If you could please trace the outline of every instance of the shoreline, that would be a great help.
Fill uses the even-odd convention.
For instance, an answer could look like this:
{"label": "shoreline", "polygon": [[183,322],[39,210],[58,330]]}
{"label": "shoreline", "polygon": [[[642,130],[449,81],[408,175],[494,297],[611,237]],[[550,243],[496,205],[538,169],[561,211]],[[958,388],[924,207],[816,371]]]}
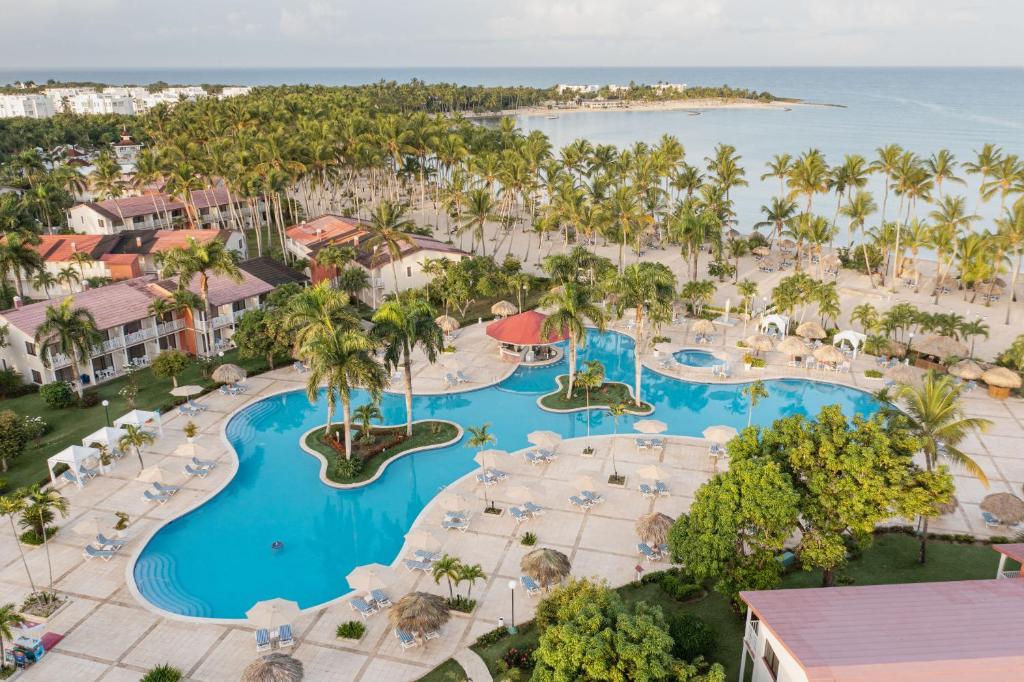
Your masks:
{"label": "shoreline", "polygon": [[845,105],[813,102],[797,99],[786,99],[767,102],[757,100],[736,98],[700,98],[657,101],[607,101],[598,106],[590,102],[550,108],[546,106],[532,106],[494,112],[468,113],[462,115],[466,118],[475,120],[501,118],[507,116],[519,118],[538,117],[556,117],[562,114],[572,114],[584,112],[637,112],[660,111],[682,111],[698,116],[706,110],[727,109],[761,109],[783,111],[789,111],[796,107],[826,107],[845,108]]}

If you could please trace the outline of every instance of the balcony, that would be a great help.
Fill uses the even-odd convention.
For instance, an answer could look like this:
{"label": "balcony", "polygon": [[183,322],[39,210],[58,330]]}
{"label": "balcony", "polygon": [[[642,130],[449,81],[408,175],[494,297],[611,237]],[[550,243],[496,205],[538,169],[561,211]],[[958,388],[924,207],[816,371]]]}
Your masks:
{"label": "balcony", "polygon": [[157,324],[157,335],[161,336],[179,331],[185,327],[184,320],[178,319],[167,322]]}
{"label": "balcony", "polygon": [[125,335],[124,339],[127,344],[132,345],[155,338],[157,334],[155,330],[151,328],[144,328],[134,332]]}
{"label": "balcony", "polygon": [[755,656],[758,644],[759,621],[755,620],[750,620],[744,634],[744,642],[751,654]]}
{"label": "balcony", "polygon": [[123,339],[119,337],[119,338],[110,339],[103,342],[92,347],[91,352],[91,356],[97,356],[105,354],[124,347],[125,344]]}
{"label": "balcony", "polygon": [[51,367],[54,369],[62,368],[71,364],[70,357],[62,353],[55,353],[50,353],[49,360],[50,358]]}
{"label": "balcony", "polygon": [[1021,570],[1003,570],[998,572],[997,579],[1015,579],[1021,577]]}
{"label": "balcony", "polygon": [[228,313],[212,318],[212,325],[214,329],[220,328],[233,323],[234,321],[234,317],[233,313],[229,312]]}

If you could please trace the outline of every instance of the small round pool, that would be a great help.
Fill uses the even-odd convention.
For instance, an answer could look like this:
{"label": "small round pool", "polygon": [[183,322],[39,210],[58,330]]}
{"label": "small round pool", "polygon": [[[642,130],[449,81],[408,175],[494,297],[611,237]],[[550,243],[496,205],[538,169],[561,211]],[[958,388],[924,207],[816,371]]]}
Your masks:
{"label": "small round pool", "polygon": [[677,362],[683,365],[694,367],[711,367],[718,364],[723,364],[723,361],[710,352],[701,350],[689,349],[684,349],[674,353],[673,356]]}

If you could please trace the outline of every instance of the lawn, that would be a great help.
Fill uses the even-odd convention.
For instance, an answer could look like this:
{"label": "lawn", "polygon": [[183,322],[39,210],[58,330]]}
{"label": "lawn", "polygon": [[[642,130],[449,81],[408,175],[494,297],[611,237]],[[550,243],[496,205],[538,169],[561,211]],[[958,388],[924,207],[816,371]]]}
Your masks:
{"label": "lawn", "polygon": [[[630,414],[649,414],[654,408],[645,402],[642,408],[636,408],[629,387],[625,384],[617,382],[606,382],[600,388],[591,390],[589,398],[591,408],[605,407],[618,403],[626,403]],[[540,398],[540,404],[544,407],[556,410],[587,408],[587,396],[585,391],[575,387],[574,396],[568,400],[565,396],[566,384],[569,375],[562,375],[557,378],[559,389]]]}
{"label": "lawn", "polygon": [[[9,471],[0,475],[8,480],[6,490],[48,480],[46,458],[72,444],[80,444],[83,438],[106,424],[105,412],[101,403],[89,408],[74,407],[57,410],[46,405],[37,393],[27,395],[0,401],[0,409],[9,409],[21,415],[40,416],[51,426],[50,432],[28,446],[20,456],[11,461]],[[139,390],[135,403],[137,408],[147,410],[170,407],[173,402],[180,401],[169,394],[173,384],[170,379],[154,377],[149,367],[136,372],[136,380]],[[128,382],[124,376],[93,387],[101,400],[109,400],[109,416],[111,421],[130,410],[125,401],[118,393]],[[196,384],[209,388],[216,387],[215,383],[205,378],[200,363],[192,363],[178,379],[179,385]],[[236,363],[252,374],[268,369],[264,359],[251,360],[241,359],[236,351],[228,351],[217,363]]]}
{"label": "lawn", "polygon": [[467,679],[465,671],[458,662],[453,659],[449,659],[417,681],[419,682],[461,682]]}
{"label": "lawn", "polygon": [[[490,309],[494,304],[502,300],[506,300],[516,305],[519,303],[513,293],[508,295],[482,298],[477,299],[468,305],[465,314],[461,314],[456,310],[449,310],[449,315],[459,320],[460,324],[464,326],[477,323],[478,319],[488,320],[494,317]],[[526,311],[537,307],[540,299],[549,289],[542,281],[524,294],[522,302],[522,310]]]}
{"label": "lawn", "polygon": [[[352,477],[340,476],[333,466],[328,466],[327,475],[330,480],[342,484],[356,483],[368,480],[388,461],[412,449],[445,443],[454,439],[458,434],[458,430],[453,424],[443,421],[426,421],[413,424],[413,435],[403,440],[397,445],[365,458],[364,463],[359,473]],[[324,429],[320,428],[309,433],[306,439],[306,445],[324,456],[329,463],[334,463],[339,454],[334,448],[323,440]],[[404,436],[405,426],[399,427],[375,428],[372,433],[379,439],[400,432]],[[363,456],[359,450],[363,447],[358,440],[358,435],[353,432],[353,457]]]}

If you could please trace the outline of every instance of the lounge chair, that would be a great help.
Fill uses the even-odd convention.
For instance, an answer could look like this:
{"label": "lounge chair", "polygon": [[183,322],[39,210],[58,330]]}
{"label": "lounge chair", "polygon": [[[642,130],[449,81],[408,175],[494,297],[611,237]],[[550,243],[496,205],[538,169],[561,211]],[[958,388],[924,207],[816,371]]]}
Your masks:
{"label": "lounge chair", "polygon": [[585,510],[589,510],[593,505],[593,503],[589,501],[581,499],[581,498],[575,495],[571,495],[568,499],[570,503],[574,506]]}
{"label": "lounge chair", "polygon": [[639,486],[639,490],[644,497],[655,497],[657,494],[655,490],[651,488],[651,486],[645,483],[641,483]]}
{"label": "lounge chair", "polygon": [[498,481],[502,481],[508,479],[508,473],[497,469],[492,468],[487,470],[487,474],[494,479]]}
{"label": "lounge chair", "polygon": [[450,389],[457,385],[457,380],[455,376],[451,373],[447,373],[444,378],[445,387]]}
{"label": "lounge chair", "polygon": [[530,519],[528,515],[523,509],[511,505],[508,509],[510,514],[517,523]]}
{"label": "lounge chair", "polygon": [[294,645],[294,639],[290,624],[284,624],[279,627],[277,632],[278,636],[278,646],[282,648],[289,647]]}
{"label": "lounge chair", "polygon": [[90,479],[99,476],[100,472],[96,469],[80,465],[79,470],[80,475],[85,479]]}
{"label": "lounge chair", "polygon": [[449,519],[442,522],[442,528],[449,530],[455,529],[464,532],[468,529],[469,525],[468,519]]}
{"label": "lounge chair", "polygon": [[589,490],[583,490],[580,494],[583,498],[585,500],[593,504],[598,504],[604,501],[606,499],[601,495]]}
{"label": "lounge chair", "polygon": [[255,631],[255,636],[257,652],[267,651],[271,649],[271,642],[269,630],[265,628],[261,628]]}
{"label": "lounge chair", "polygon": [[494,485],[499,481],[485,472],[476,474],[476,480],[486,486],[490,486]]}
{"label": "lounge chair", "polygon": [[416,560],[406,560],[404,563],[406,568],[411,571],[417,570],[421,570],[425,572],[431,570],[431,562]]}
{"label": "lounge chair", "polygon": [[664,481],[659,480],[655,482],[655,489],[659,496],[668,496],[670,493],[668,488]]}
{"label": "lounge chair", "polygon": [[[79,485],[80,483],[79,479],[76,478],[73,472],[69,469],[64,471],[61,475],[61,479],[62,478],[69,483]],[[85,480],[81,480],[81,484],[84,484]]]}
{"label": "lounge chair", "polygon": [[409,632],[395,627],[394,632],[403,650],[418,646],[418,643]]}
{"label": "lounge chair", "polygon": [[424,550],[417,550],[413,553],[421,560],[428,563],[436,561],[440,559],[442,555],[438,553]]}
{"label": "lounge chair", "polygon": [[660,554],[646,543],[637,543],[637,551],[650,562],[654,562],[660,558]]}
{"label": "lounge chair", "polygon": [[1001,520],[989,512],[983,510],[982,515],[984,522],[987,527],[999,527],[1004,525]]}
{"label": "lounge chair", "polygon": [[529,596],[534,596],[540,593],[541,589],[537,584],[532,577],[523,575],[519,580]]}
{"label": "lounge chair", "polygon": [[361,597],[354,597],[349,602],[350,608],[360,613],[364,619],[366,619],[377,612],[377,608],[368,603]]}
{"label": "lounge chair", "polygon": [[649,447],[654,448],[663,448],[665,444],[664,439],[658,438],[653,438],[648,441]]}
{"label": "lounge chair", "polygon": [[725,450],[718,442],[713,442],[710,447],[710,450],[709,454],[715,456],[720,456],[725,454]]}
{"label": "lounge chair", "polygon": [[93,558],[101,558],[105,561],[109,561],[110,558],[114,556],[115,552],[114,550],[102,549],[95,548],[90,544],[85,547],[83,551],[83,555],[87,561]]}
{"label": "lounge chair", "polygon": [[188,407],[198,412],[206,411],[208,408],[206,405],[197,403],[194,400],[190,399],[187,402]]}
{"label": "lounge chair", "polygon": [[194,456],[191,461],[193,465],[200,468],[211,469],[215,468],[217,464],[215,461],[209,460],[200,459]]}
{"label": "lounge chair", "polygon": [[470,380],[462,370],[458,370],[456,373],[456,379],[458,383],[468,383]]}
{"label": "lounge chair", "polygon": [[153,487],[161,494],[172,495],[179,491],[182,488],[179,486],[169,485],[165,485],[158,481],[153,483]]}
{"label": "lounge chair", "polygon": [[293,362],[293,369],[298,373],[306,373],[307,369],[304,363],[300,361]]}
{"label": "lounge chair", "polygon": [[148,501],[155,502],[162,504],[166,503],[170,498],[170,496],[165,494],[154,493],[150,490],[145,490],[143,493],[143,498]]}
{"label": "lounge chair", "polygon": [[99,532],[96,537],[96,542],[104,548],[115,552],[127,544],[127,540],[118,538],[109,538]]}
{"label": "lounge chair", "polygon": [[436,629],[435,630],[425,631],[424,636],[425,640],[430,640],[439,639],[441,635],[440,630]]}
{"label": "lounge chair", "polygon": [[218,392],[223,395],[228,396],[233,396],[238,395],[229,389],[228,385],[223,385],[218,388]]}
{"label": "lounge chair", "polygon": [[544,457],[538,454],[531,451],[527,451],[524,456],[528,462],[535,465],[540,464],[545,464],[548,460]]}
{"label": "lounge chair", "polygon": [[382,589],[375,589],[370,592],[370,597],[375,605],[379,608],[388,608],[393,605],[388,595]]}
{"label": "lounge chair", "polygon": [[527,501],[524,505],[525,510],[532,515],[536,516],[543,515],[546,510],[542,507],[536,504],[531,501]]}
{"label": "lounge chair", "polygon": [[184,416],[191,417],[197,416],[198,412],[194,410],[183,404],[178,407],[178,413]]}
{"label": "lounge chair", "polygon": [[451,511],[447,511],[445,515],[445,520],[459,520],[468,518],[470,514],[467,510],[455,510]]}
{"label": "lounge chair", "polygon": [[194,468],[188,464],[184,464],[184,471],[187,475],[192,476],[197,476],[201,478],[205,478],[209,473],[209,469],[203,468]]}

